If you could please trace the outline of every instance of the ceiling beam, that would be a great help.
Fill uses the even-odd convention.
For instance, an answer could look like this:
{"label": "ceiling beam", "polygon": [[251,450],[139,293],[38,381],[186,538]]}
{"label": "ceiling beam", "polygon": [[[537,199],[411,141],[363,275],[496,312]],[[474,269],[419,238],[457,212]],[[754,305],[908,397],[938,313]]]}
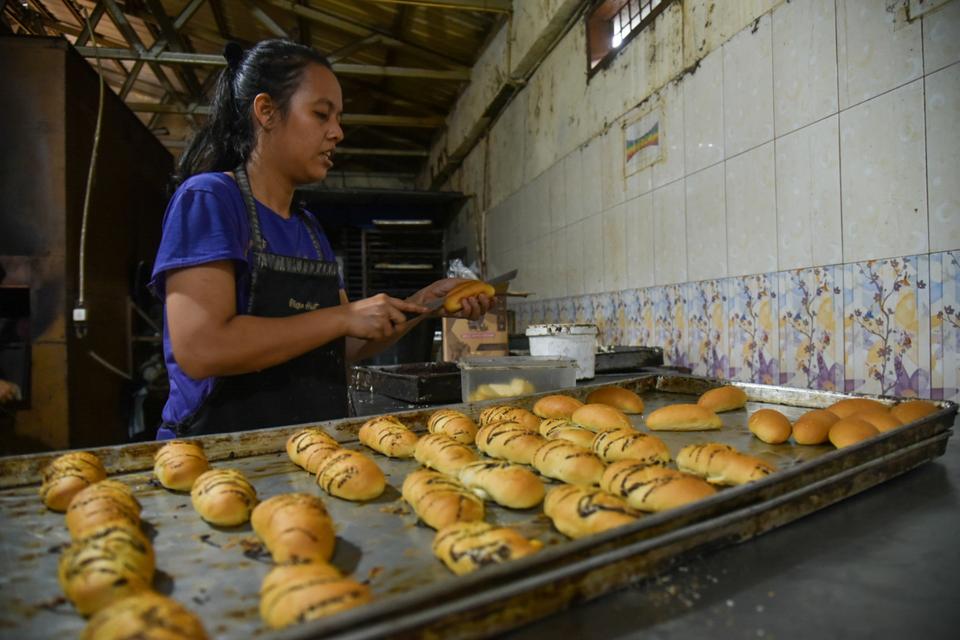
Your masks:
{"label": "ceiling beam", "polygon": [[[436,128],[444,125],[444,118],[432,116],[425,117],[372,114],[343,114],[342,119],[342,125],[388,126],[414,128]],[[196,104],[182,105],[158,103],[128,102],[127,106],[132,110],[138,112],[207,115],[211,114],[211,107],[207,105]]]}
{"label": "ceiling beam", "polygon": [[512,13],[512,0],[362,0],[370,3],[385,4],[401,4],[443,9],[460,10],[499,13]]}
{"label": "ceiling beam", "polygon": [[[160,0],[146,0],[147,9],[158,24],[169,49],[176,52],[191,53],[192,51],[183,41],[175,23],[166,13]],[[182,81],[187,88],[194,100],[199,100],[201,96],[200,83],[193,69],[186,67],[182,67],[177,70]],[[181,20],[178,16],[177,21],[184,25],[187,20]],[[188,4],[186,9],[191,9],[192,5]],[[197,7],[193,7],[194,12]]]}
{"label": "ceiling beam", "polygon": [[262,9],[255,0],[244,0],[244,3],[251,15],[276,37],[290,39],[289,33],[266,13]]}

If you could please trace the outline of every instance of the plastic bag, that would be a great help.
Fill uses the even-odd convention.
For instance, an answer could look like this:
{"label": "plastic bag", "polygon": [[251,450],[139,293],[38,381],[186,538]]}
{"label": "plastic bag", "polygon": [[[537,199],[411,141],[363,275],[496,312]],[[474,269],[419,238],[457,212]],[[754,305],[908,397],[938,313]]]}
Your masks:
{"label": "plastic bag", "polygon": [[470,267],[466,266],[461,259],[455,258],[449,262],[446,277],[457,278],[461,278],[477,280],[480,279],[476,272],[480,269],[475,261]]}

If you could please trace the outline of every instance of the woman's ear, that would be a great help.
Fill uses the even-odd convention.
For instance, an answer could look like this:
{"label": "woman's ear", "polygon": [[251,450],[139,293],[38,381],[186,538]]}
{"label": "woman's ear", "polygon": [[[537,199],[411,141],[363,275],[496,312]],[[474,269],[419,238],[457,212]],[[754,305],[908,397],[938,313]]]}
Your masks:
{"label": "woman's ear", "polygon": [[253,99],[253,114],[260,127],[268,131],[275,124],[277,110],[269,94],[265,93],[260,93]]}

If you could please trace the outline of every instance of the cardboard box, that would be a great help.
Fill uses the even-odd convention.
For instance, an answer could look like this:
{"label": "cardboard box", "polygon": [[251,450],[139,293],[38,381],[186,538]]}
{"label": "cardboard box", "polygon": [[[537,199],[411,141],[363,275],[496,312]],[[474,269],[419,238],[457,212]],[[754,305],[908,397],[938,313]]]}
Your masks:
{"label": "cardboard box", "polygon": [[443,318],[442,325],[443,347],[443,360],[455,362],[465,355],[508,356],[508,340],[506,298],[502,296],[497,296],[493,305],[485,316],[480,321],[452,318]]}

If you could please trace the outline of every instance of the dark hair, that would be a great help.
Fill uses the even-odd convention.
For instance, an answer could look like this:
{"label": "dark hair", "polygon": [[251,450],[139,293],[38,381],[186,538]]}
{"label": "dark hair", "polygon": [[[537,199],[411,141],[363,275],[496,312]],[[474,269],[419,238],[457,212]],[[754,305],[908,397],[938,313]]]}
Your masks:
{"label": "dark hair", "polygon": [[231,170],[247,160],[255,142],[254,130],[251,111],[254,98],[261,93],[267,93],[277,105],[281,114],[286,115],[291,97],[299,85],[304,69],[310,64],[320,64],[332,70],[330,62],[321,54],[312,48],[288,40],[271,39],[260,42],[245,52],[235,43],[228,43],[224,51],[228,65],[218,78],[209,118],[179,159],[174,179],[175,187],[194,174],[206,172]]}

